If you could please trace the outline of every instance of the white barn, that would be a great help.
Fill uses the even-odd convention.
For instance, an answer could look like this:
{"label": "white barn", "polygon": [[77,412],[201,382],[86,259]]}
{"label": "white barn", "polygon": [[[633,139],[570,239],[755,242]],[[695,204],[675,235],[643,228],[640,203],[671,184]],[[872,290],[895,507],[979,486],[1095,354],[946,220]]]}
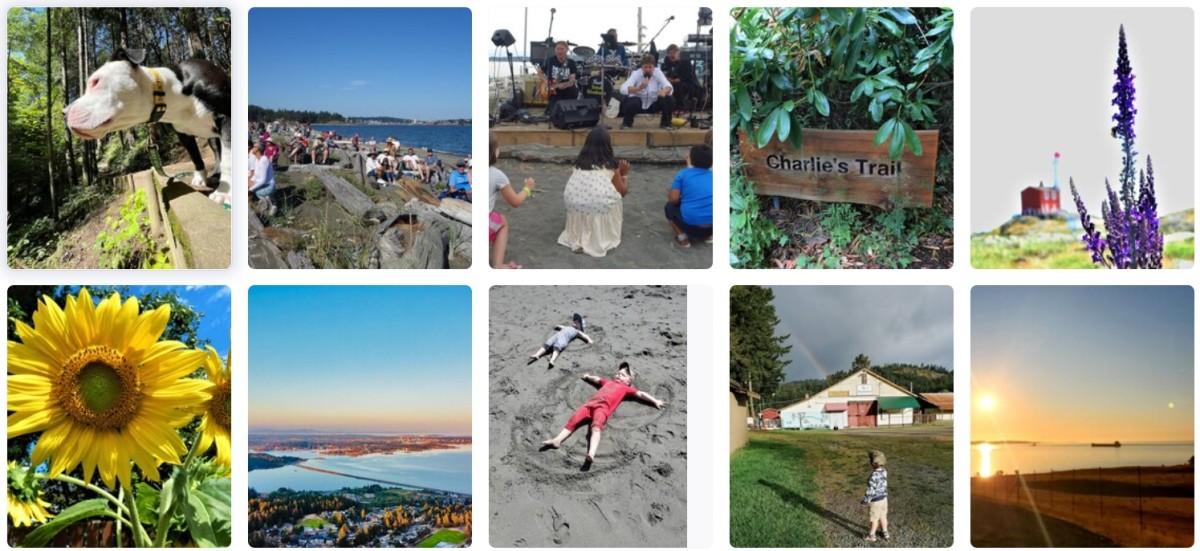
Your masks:
{"label": "white barn", "polygon": [[779,409],[783,428],[799,429],[816,428],[838,429],[913,424],[915,415],[922,407],[916,395],[889,381],[868,369],[861,369],[814,395]]}

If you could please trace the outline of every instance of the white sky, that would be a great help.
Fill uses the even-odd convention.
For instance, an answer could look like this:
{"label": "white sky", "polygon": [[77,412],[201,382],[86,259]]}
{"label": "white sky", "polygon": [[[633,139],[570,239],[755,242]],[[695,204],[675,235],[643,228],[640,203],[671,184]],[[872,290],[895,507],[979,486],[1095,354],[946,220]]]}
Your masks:
{"label": "white sky", "polygon": [[1060,172],[1064,209],[1075,211],[1066,182],[1072,176],[1091,213],[1098,218],[1106,176],[1118,187],[1121,162],[1120,142],[1109,135],[1115,110],[1111,104],[1119,27],[1123,22],[1135,81],[1137,114],[1135,124],[1138,169],[1143,169],[1147,153],[1154,161],[1160,215],[1193,207],[1194,168],[1193,105],[1194,30],[1192,9],[1017,9],[974,9],[971,14],[971,232],[992,230],[1019,211],[1019,191],[1029,185],[1052,182],[1052,155],[1061,151]]}
{"label": "white sky", "polygon": [[[554,17],[553,36],[556,40],[566,40],[596,49],[601,41],[599,35],[611,28],[617,29],[620,42],[637,42],[637,6],[612,3],[560,2],[552,5],[558,9]],[[528,36],[523,35],[525,8],[493,6],[486,20],[490,32],[502,28],[508,29],[518,40],[512,48],[514,56],[525,55],[527,42],[544,40],[549,27],[551,5],[529,5],[528,10]],[[695,33],[699,6],[657,4],[642,7],[642,20],[646,42],[658,31],[668,17],[674,15],[676,19],[669,24],[655,42],[662,53],[670,43],[683,44],[687,34]],[[637,47],[627,46],[628,53],[632,56]],[[496,48],[489,44],[489,53]],[[704,27],[703,32],[707,33],[710,27]]]}

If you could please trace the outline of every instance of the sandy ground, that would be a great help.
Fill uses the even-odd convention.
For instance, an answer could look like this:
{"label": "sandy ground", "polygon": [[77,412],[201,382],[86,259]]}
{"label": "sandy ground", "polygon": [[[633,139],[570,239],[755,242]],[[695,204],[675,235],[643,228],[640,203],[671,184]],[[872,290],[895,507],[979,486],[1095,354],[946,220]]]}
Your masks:
{"label": "sandy ground", "polygon": [[563,201],[563,191],[573,167],[569,164],[535,163],[503,159],[497,164],[519,192],[525,177],[534,177],[537,183],[535,196],[518,208],[511,208],[501,199],[497,199],[497,210],[506,216],[510,224],[509,242],[506,259],[531,268],[709,268],[712,264],[712,245],[695,241],[691,249],[682,249],[672,244],[674,237],[663,212],[668,190],[675,174],[686,165],[634,165],[629,178],[630,192],[624,199],[623,210],[622,244],[602,258],[575,253],[556,242],[565,225],[566,213]]}
{"label": "sandy ground", "polygon": [[[497,547],[685,547],[687,543],[686,460],[686,344],[686,287],[535,287],[497,287],[492,290],[489,344],[490,542]],[[578,378],[587,372],[611,378],[620,361],[630,361],[637,377],[633,385],[669,403],[663,411],[628,399],[609,421],[594,464],[589,471],[580,470],[586,450],[587,428],[580,428],[559,450],[539,451],[540,442],[555,435],[575,409],[589,398],[595,389]],[[596,341],[592,346],[575,340],[550,370],[546,360],[526,366],[526,359],[552,334],[554,325],[566,323],[575,311],[588,318],[588,334]]]}

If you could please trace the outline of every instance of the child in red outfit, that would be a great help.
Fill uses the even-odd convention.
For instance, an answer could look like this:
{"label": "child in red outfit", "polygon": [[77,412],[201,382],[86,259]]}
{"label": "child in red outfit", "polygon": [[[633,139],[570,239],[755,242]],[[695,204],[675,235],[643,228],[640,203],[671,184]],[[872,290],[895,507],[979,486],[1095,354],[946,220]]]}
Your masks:
{"label": "child in red outfit", "polygon": [[632,386],[634,376],[628,362],[621,362],[614,379],[606,379],[589,374],[582,375],[581,379],[598,388],[597,392],[574,413],[557,436],[543,442],[543,450],[559,448],[563,442],[567,438],[584,423],[590,422],[590,434],[588,451],[584,463],[585,471],[593,462],[600,441],[600,437],[607,421],[623,401],[629,397],[644,401],[659,409],[665,408],[666,403]]}

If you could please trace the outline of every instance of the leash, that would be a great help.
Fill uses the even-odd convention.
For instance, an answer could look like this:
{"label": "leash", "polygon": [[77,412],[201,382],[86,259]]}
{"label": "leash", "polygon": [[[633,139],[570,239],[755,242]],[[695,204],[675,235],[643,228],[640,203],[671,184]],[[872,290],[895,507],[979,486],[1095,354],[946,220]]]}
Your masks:
{"label": "leash", "polygon": [[[153,79],[153,104],[148,123],[152,125],[159,122],[167,110],[165,99],[165,86],[163,78],[157,69],[146,67]],[[152,166],[156,173],[169,181],[173,179],[188,182],[183,178],[190,178],[195,171],[185,171],[172,175],[167,174],[158,151],[156,136],[156,127],[150,126],[149,131],[148,151]]]}

